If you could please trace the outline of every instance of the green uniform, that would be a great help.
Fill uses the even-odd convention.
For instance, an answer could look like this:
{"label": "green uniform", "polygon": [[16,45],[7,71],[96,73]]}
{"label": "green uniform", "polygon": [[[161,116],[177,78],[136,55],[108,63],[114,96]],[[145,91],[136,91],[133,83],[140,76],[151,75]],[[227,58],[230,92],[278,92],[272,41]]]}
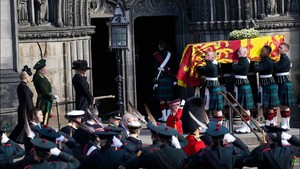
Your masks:
{"label": "green uniform", "polygon": [[[48,124],[49,115],[51,111],[52,105],[52,101],[54,100],[54,96],[52,94],[52,89],[51,84],[46,77],[38,73],[35,73],[33,77],[33,80],[36,91],[38,95],[37,98],[36,107],[38,107],[42,110],[44,117],[44,121],[46,120]],[[45,119],[46,117],[46,113],[49,113],[47,119]]]}

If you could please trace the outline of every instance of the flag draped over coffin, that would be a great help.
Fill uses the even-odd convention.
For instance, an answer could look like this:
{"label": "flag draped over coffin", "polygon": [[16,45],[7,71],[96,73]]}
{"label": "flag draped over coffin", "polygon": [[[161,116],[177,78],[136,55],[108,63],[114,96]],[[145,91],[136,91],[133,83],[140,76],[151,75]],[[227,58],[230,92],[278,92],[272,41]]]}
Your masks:
{"label": "flag draped over coffin", "polygon": [[216,60],[220,63],[230,63],[234,62],[238,60],[237,52],[240,47],[244,47],[248,48],[249,52],[248,57],[251,61],[260,61],[260,51],[264,45],[269,45],[272,49],[270,57],[274,60],[279,60],[279,56],[278,49],[279,45],[284,42],[284,35],[275,35],[273,36],[268,36],[249,39],[237,40],[223,40],[211,42],[207,42],[194,44],[189,44],[185,47],[179,67],[178,74],[177,72],[178,85],[185,87],[187,86],[192,87],[201,85],[200,83],[199,76],[195,68],[198,66],[205,65],[204,59],[206,52],[211,51],[216,51]]}

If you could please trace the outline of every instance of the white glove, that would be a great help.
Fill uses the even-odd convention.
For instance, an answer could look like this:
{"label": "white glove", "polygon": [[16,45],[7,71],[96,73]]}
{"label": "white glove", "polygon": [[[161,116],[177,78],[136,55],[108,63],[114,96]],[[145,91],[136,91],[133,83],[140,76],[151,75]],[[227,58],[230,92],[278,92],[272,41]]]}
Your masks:
{"label": "white glove", "polygon": [[282,132],[281,137],[283,140],[288,140],[293,136],[291,135],[286,132]]}
{"label": "white glove", "polygon": [[119,148],[124,144],[116,137],[114,135],[112,140],[113,142],[112,146],[115,147]]}
{"label": "white glove", "polygon": [[201,133],[205,133],[206,132],[206,128],[200,126],[199,128],[200,132]]}
{"label": "white glove", "polygon": [[35,133],[31,131],[27,136],[28,137],[32,139],[35,137]]}
{"label": "white glove", "polygon": [[281,142],[283,146],[287,146],[291,144],[286,140],[281,140]]}
{"label": "white glove", "polygon": [[174,87],[176,84],[177,86],[177,82],[173,82]]}
{"label": "white glove", "polygon": [[6,136],[7,135],[3,133],[2,136],[2,138],[1,143],[4,144],[8,142],[9,140],[10,139]]}
{"label": "white glove", "polygon": [[50,154],[56,156],[58,156],[60,154],[61,150],[60,150],[56,147],[51,149],[50,150]]}
{"label": "white glove", "polygon": [[153,86],[154,89],[158,87],[158,84],[154,84],[154,88]]}
{"label": "white glove", "polygon": [[235,141],[237,139],[229,133],[228,133],[224,135],[224,139],[227,143],[231,143]]}
{"label": "white glove", "polygon": [[176,139],[178,138],[173,135],[172,137],[172,141],[171,144],[176,148],[180,149],[181,147],[178,139]]}
{"label": "white glove", "polygon": [[162,70],[163,72],[164,68],[160,67],[158,67],[158,71]]}
{"label": "white glove", "polygon": [[58,95],[54,95],[54,99],[57,101],[59,99]]}
{"label": "white glove", "polygon": [[62,134],[60,137],[56,138],[56,142],[63,142],[65,138]]}
{"label": "white glove", "polygon": [[185,104],[185,100],[181,100],[180,107],[183,107]]}

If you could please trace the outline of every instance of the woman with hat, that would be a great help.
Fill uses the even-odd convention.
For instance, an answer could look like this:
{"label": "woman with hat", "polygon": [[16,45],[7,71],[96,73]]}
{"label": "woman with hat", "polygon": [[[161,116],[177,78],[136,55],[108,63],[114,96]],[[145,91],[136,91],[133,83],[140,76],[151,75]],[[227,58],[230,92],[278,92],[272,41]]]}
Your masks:
{"label": "woman with hat", "polygon": [[17,93],[19,102],[18,111],[17,109],[18,115],[18,123],[10,135],[9,138],[15,141],[15,142],[23,144],[24,143],[23,138],[24,132],[24,128],[25,120],[32,120],[32,115],[33,103],[32,96],[33,98],[33,93],[29,87],[28,88],[28,84],[31,80],[31,77],[32,73],[30,68],[26,65],[25,65],[20,74],[19,77],[21,81],[18,86],[17,89]]}
{"label": "woman with hat", "polygon": [[183,108],[185,102],[184,100],[180,101],[180,99],[175,99],[177,100],[170,101],[168,104],[171,111],[171,114],[167,117],[166,124],[168,126],[174,128],[181,134],[183,134],[182,128],[182,124],[181,119]]}
{"label": "woman with hat", "polygon": [[49,118],[50,118],[54,115],[51,114],[52,104],[53,100],[56,99],[57,101],[58,97],[58,96],[52,94],[52,89],[51,84],[45,75],[46,73],[46,60],[44,59],[42,59],[38,61],[33,68],[36,69],[36,72],[33,77],[33,80],[36,91],[38,95],[37,98],[36,107],[40,108],[42,110],[44,118],[44,124],[48,124]]}
{"label": "woman with hat", "polygon": [[[86,71],[91,69],[88,65],[86,60],[76,60],[78,61],[74,61],[72,65],[72,69],[73,69],[76,71],[74,77],[73,75],[72,83],[75,90],[76,110],[84,110],[86,113],[87,115],[87,109],[91,107],[91,106],[95,104],[95,101],[89,89],[89,84],[87,80],[86,73]],[[86,121],[86,115],[84,115],[84,121]]]}
{"label": "woman with hat", "polygon": [[220,124],[216,122],[211,121],[208,126],[206,130],[206,134],[207,134],[211,137],[212,145],[202,149],[188,160],[185,168],[189,169],[199,168],[200,165],[204,169],[231,169],[237,166],[236,162],[240,163],[241,160],[251,153],[250,152],[245,144],[230,134],[228,129]]}

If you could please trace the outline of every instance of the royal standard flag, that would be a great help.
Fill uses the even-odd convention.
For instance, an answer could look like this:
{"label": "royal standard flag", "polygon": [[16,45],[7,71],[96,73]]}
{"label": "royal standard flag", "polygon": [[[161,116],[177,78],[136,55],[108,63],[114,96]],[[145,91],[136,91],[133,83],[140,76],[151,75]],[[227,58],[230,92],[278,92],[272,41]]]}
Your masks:
{"label": "royal standard flag", "polygon": [[178,85],[185,87],[188,86],[193,87],[201,85],[198,73],[195,71],[197,66],[205,65],[204,59],[206,52],[211,51],[216,51],[216,60],[220,63],[230,63],[234,62],[238,60],[237,51],[242,46],[248,48],[249,52],[247,57],[252,61],[260,61],[260,52],[263,46],[267,45],[271,47],[272,49],[270,56],[273,60],[279,60],[279,55],[278,48],[280,44],[284,42],[284,35],[276,35],[272,36],[268,36],[249,39],[237,40],[223,40],[211,42],[207,42],[194,44],[189,44],[185,47],[179,67],[178,74],[177,72]]}

